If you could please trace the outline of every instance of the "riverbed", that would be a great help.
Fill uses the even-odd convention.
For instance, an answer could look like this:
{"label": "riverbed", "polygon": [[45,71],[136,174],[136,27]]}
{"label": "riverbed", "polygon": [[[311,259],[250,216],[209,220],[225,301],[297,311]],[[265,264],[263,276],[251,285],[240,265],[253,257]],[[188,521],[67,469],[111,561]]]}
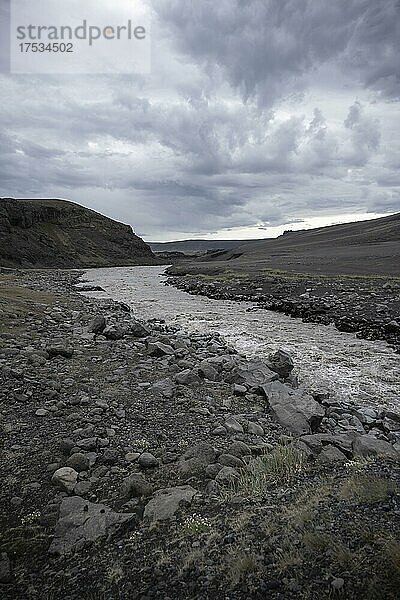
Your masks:
{"label": "riverbed", "polygon": [[357,339],[354,335],[337,331],[333,325],[327,326],[303,322],[285,315],[261,309],[249,312],[252,303],[215,300],[200,296],[194,296],[170,286],[166,286],[165,267],[147,267],[96,268],[85,272],[84,279],[103,288],[103,292],[86,292],[90,297],[111,298],[129,304],[135,317],[146,320],[153,318],[163,319],[189,332],[218,331],[232,347],[248,356],[267,357],[269,353],[281,348],[289,352],[295,361],[296,369],[301,384],[314,391],[325,390],[342,399],[350,399],[373,406],[382,406],[398,410],[400,406],[400,357],[384,342]]}

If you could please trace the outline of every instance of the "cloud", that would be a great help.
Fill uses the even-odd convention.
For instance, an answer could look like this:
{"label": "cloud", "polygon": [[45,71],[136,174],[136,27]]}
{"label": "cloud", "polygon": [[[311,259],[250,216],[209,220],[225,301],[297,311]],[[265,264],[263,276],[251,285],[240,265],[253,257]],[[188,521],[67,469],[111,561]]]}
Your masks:
{"label": "cloud", "polygon": [[398,0],[389,0],[380,4],[370,0],[339,0],[335,2],[307,0],[251,0],[245,3],[241,0],[221,0],[216,7],[214,0],[204,0],[198,3],[179,0],[156,0],[154,4],[161,23],[171,29],[177,47],[183,52],[203,62],[210,73],[220,68],[224,71],[232,86],[239,88],[245,98],[255,95],[261,104],[273,104],[276,99],[305,87],[313,71],[329,62],[336,61],[345,69],[345,75],[358,78],[360,85],[373,88],[385,95],[398,98],[400,91],[398,44],[400,29],[400,9]]}
{"label": "cloud", "polygon": [[5,196],[64,196],[130,223],[149,239],[169,235],[207,233],[233,227],[261,227],[292,222],[319,215],[400,209],[398,169],[400,164],[399,71],[397,56],[400,8],[398,1],[390,0],[381,5],[365,0],[329,2],[325,0],[231,0],[188,2],[181,0],[154,0],[153,70],[150,76],[68,77],[0,76],[0,193]]}

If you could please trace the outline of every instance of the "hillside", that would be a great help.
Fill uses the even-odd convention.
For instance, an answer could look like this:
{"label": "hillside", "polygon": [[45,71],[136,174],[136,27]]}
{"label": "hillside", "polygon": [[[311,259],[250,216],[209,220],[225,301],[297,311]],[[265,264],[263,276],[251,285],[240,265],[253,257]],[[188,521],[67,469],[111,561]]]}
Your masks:
{"label": "hillside", "polygon": [[74,203],[62,200],[0,199],[0,265],[5,267],[42,268],[83,268],[109,266],[118,266],[134,264],[144,264],[154,261],[154,256],[150,248],[141,238],[134,234],[130,226],[120,223]]}
{"label": "hillside", "polygon": [[277,238],[246,243],[215,258],[219,261],[226,261],[246,269],[272,268],[297,272],[318,272],[330,274],[377,274],[400,275],[400,213],[397,214],[372,220],[337,225],[308,230],[288,232]]}

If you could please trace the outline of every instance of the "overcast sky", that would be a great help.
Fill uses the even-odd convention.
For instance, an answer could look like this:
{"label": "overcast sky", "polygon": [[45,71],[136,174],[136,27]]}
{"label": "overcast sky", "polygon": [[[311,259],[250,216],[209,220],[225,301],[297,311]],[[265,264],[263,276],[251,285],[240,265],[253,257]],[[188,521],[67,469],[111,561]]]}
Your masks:
{"label": "overcast sky", "polygon": [[20,197],[59,197],[69,199],[131,224],[146,240],[168,240],[195,237],[264,237],[288,228],[294,222],[298,228],[400,211],[400,0],[153,0],[152,74],[142,76],[0,76],[0,195]]}

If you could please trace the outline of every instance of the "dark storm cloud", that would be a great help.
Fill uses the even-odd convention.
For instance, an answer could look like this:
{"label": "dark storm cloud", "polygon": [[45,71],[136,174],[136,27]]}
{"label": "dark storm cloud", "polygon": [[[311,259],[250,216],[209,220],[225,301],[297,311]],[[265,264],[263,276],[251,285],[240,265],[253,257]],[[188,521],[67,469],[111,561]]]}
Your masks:
{"label": "dark storm cloud", "polygon": [[400,37],[400,0],[387,0],[380,2],[373,0],[337,0],[333,2],[326,0],[221,0],[217,4],[212,0],[183,2],[179,0],[156,0],[155,6],[161,19],[172,29],[177,43],[182,51],[203,61],[211,71],[216,66],[224,70],[233,86],[240,88],[245,96],[256,95],[261,104],[270,104],[283,95],[304,87],[311,69],[316,69],[327,61],[337,61],[359,80],[360,84],[377,90],[389,96],[398,98],[400,91],[399,41]]}
{"label": "dark storm cloud", "polygon": [[154,67],[150,77],[1,77],[0,170],[1,194],[59,196],[68,197],[135,225],[138,231],[154,238],[166,232],[207,232],[225,228],[283,224],[313,215],[371,210],[400,210],[398,170],[400,164],[399,51],[400,1],[332,0],[200,0],[154,0]]}

